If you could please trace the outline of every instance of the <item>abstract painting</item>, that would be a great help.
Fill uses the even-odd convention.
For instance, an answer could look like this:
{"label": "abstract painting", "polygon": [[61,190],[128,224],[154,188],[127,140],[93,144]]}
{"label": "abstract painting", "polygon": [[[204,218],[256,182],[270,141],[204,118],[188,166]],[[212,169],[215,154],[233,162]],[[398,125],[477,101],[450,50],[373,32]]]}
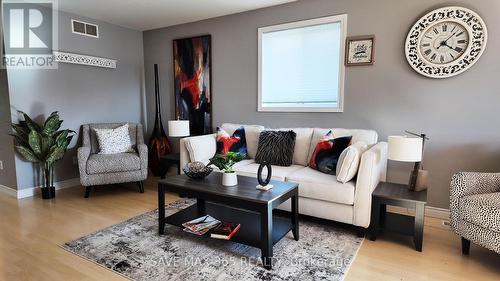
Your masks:
{"label": "abstract painting", "polygon": [[211,66],[211,35],[202,36],[173,40],[174,69],[174,90],[176,105],[176,117],[181,120],[190,120],[190,135],[197,135],[208,134],[212,133],[212,119]]}

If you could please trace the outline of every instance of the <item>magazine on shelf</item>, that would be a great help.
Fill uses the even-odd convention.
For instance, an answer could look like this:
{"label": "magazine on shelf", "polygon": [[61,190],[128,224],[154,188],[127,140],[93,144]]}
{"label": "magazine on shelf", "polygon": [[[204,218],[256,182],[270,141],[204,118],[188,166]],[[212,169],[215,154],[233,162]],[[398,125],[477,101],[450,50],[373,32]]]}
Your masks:
{"label": "magazine on shelf", "polygon": [[221,222],[218,220],[209,215],[206,215],[201,217],[187,222],[182,224],[183,228],[184,226],[184,231],[198,235],[202,235],[206,233],[211,229],[219,225]]}

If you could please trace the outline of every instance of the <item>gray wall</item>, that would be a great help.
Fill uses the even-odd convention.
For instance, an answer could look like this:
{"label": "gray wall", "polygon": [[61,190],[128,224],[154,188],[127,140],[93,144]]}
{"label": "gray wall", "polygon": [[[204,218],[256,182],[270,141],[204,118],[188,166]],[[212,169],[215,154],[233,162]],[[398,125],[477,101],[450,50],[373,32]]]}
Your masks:
{"label": "gray wall", "polygon": [[[60,63],[58,70],[8,70],[10,97],[13,112],[21,110],[34,117],[46,117],[53,111],[59,111],[62,120],[64,120],[63,127],[78,131],[82,124],[94,122],[140,122],[142,114],[143,68],[143,55],[142,32],[136,31],[83,17],[59,12],[59,50],[75,53],[111,58],[118,60],[117,69],[109,69],[80,65]],[[75,154],[77,145],[76,138],[70,146],[71,148],[63,160],[58,163],[56,169],[56,181],[64,180],[78,177],[78,168],[72,164],[72,158]],[[17,176],[17,182],[18,190],[38,185],[36,174],[32,164],[16,158]],[[99,24],[100,39],[72,34],[70,20],[72,18]]]}
{"label": "gray wall", "polygon": [[[172,39],[205,34],[212,34],[213,76],[213,110],[214,126],[224,122],[253,123],[276,127],[287,126],[307,126],[361,128],[374,129],[379,133],[380,140],[386,140],[389,134],[402,134],[405,129],[428,134],[430,138],[426,150],[424,165],[430,172],[429,206],[448,208],[449,184],[452,173],[459,171],[500,171],[500,131],[497,126],[500,98],[498,83],[500,71],[500,57],[494,52],[500,48],[500,40],[496,28],[500,27],[500,1],[492,0],[459,1],[413,0],[305,0],[294,3],[172,27],[144,32],[144,45],[148,118],[150,124],[154,120],[154,87],[152,70],[154,62],[160,64],[164,119],[172,118],[174,110],[172,60]],[[376,34],[376,63],[372,66],[346,68],[346,76],[344,113],[257,113],[257,27],[343,13],[348,13],[348,35]],[[408,30],[419,17],[431,10],[446,5],[459,5],[473,9],[481,15],[489,28],[488,46],[480,60],[467,72],[456,77],[442,80],[427,79],[411,69],[405,59],[403,47]],[[390,181],[406,182],[412,165],[390,162],[388,177]]]}
{"label": "gray wall", "polygon": [[0,185],[6,186],[12,188],[16,188],[16,174],[14,158],[13,142],[12,137],[8,135],[10,132],[10,124],[11,120],[9,96],[7,81],[7,71],[4,69],[0,69],[0,159],[3,163],[3,168],[0,172]]}

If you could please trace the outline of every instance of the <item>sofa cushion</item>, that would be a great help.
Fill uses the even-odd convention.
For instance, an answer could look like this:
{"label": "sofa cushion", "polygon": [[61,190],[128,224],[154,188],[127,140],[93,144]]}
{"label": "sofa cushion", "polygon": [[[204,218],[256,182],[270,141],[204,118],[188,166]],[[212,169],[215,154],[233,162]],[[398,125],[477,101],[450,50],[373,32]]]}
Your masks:
{"label": "sofa cushion", "polygon": [[317,144],[323,137],[327,133],[331,130],[335,138],[339,137],[348,136],[352,136],[352,143],[355,143],[359,141],[363,141],[369,146],[376,144],[378,140],[378,136],[376,131],[370,130],[356,129],[352,129],[334,128],[330,129],[314,128],[313,133],[309,149],[308,158],[309,160],[313,153],[315,148]]}
{"label": "sofa cushion", "polygon": [[338,182],[345,183],[351,180],[356,176],[359,166],[361,158],[362,153],[367,150],[367,146],[365,142],[359,141],[346,148],[341,154],[338,160],[336,168],[336,175]]}
{"label": "sofa cushion", "polygon": [[311,140],[313,132],[313,128],[282,128],[274,130],[286,131],[290,130],[296,132],[296,137],[294,150],[293,157],[293,163],[298,165],[307,166],[308,160],[309,160],[308,155]]}
{"label": "sofa cushion", "polygon": [[247,147],[247,153],[249,158],[255,158],[257,151],[258,144],[260,132],[264,130],[264,126],[256,125],[243,125],[237,124],[225,123],[220,126],[229,134],[232,135],[236,130],[242,126],[244,127],[245,131]]}
{"label": "sofa cushion", "polygon": [[[276,166],[272,165],[272,179],[278,180],[285,181],[286,177],[291,174],[303,168],[303,166],[297,165],[293,165],[285,167],[283,166]],[[234,169],[238,175],[247,176],[256,178],[259,165],[258,163],[254,163],[246,165],[235,167]],[[267,174],[267,169],[263,169],[262,174],[264,178]]]}
{"label": "sofa cushion", "polygon": [[206,165],[208,163],[210,158],[214,156],[216,152],[216,139],[214,134],[206,135],[188,138],[185,139],[185,146],[190,158],[190,162],[198,161],[202,162]]}
{"label": "sofa cushion", "polygon": [[460,198],[459,205],[459,212],[460,218],[483,228],[488,229],[500,233],[500,192],[472,195],[471,195]]}
{"label": "sofa cushion", "polygon": [[293,155],[295,144],[296,133],[290,130],[288,131],[283,131],[267,130],[260,133],[259,144],[255,161],[258,163],[268,163],[272,165],[287,166],[292,165],[293,161]]}
{"label": "sofa cushion", "polygon": [[301,169],[290,174],[286,177],[286,181],[295,182],[299,184],[299,196],[314,199],[344,204],[353,205],[354,203],[355,182],[351,181],[344,184],[337,181],[336,176],[323,173],[307,167]]}
{"label": "sofa cushion", "polygon": [[141,169],[140,164],[140,157],[135,153],[119,153],[115,154],[91,154],[87,162],[87,174],[98,174],[120,172],[136,171]]}

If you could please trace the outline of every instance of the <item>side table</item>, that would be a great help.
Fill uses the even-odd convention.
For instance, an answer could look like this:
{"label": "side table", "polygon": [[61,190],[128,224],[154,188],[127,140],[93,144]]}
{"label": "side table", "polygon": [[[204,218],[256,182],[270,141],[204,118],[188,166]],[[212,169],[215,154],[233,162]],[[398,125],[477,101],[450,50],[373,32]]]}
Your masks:
{"label": "side table", "polygon": [[177,175],[181,174],[180,159],[180,154],[178,153],[170,153],[160,158],[160,175],[161,179],[165,179],[165,176],[167,172],[169,165],[176,165],[177,167]]}
{"label": "side table", "polygon": [[[380,182],[372,194],[372,209],[371,216],[370,239],[375,242],[377,234],[381,230],[395,232],[406,235],[413,236],[416,251],[422,251],[425,206],[427,202],[427,190],[419,191],[410,191],[407,185],[384,182]],[[387,212],[385,207],[388,205],[410,208],[415,210],[415,216],[411,216]]]}

